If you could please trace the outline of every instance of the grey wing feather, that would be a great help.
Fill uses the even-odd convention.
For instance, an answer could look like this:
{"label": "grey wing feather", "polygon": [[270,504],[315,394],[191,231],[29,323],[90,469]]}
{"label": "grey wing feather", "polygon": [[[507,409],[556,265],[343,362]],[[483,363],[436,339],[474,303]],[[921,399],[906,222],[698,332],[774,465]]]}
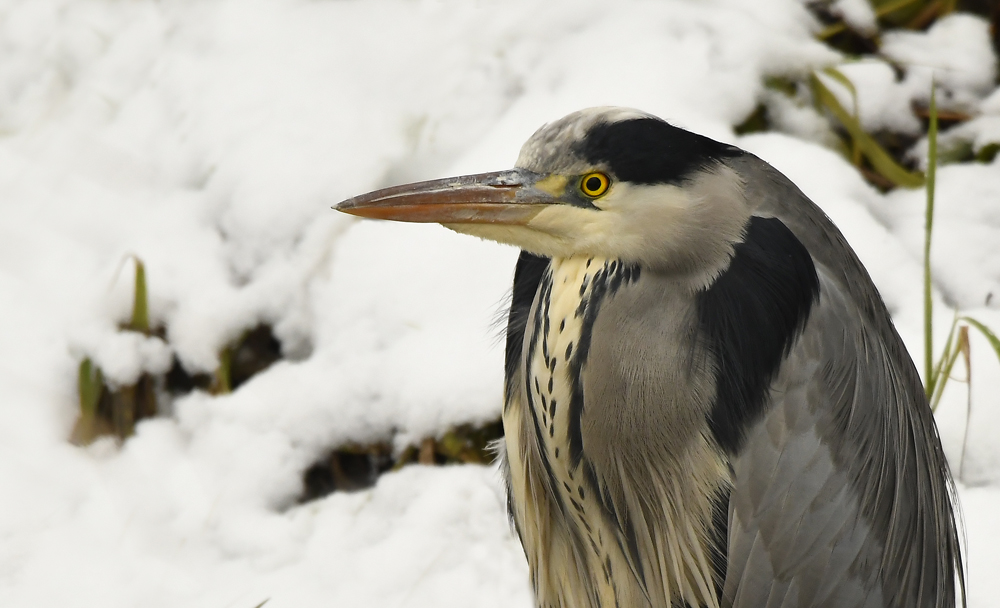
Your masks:
{"label": "grey wing feather", "polygon": [[799,339],[789,353],[773,385],[768,414],[749,431],[746,444],[733,463],[735,478],[731,501],[729,557],[723,605],[737,608],[821,606],[954,606],[959,588],[964,602],[964,578],[952,504],[954,489],[934,423],[917,373],[868,274],[833,223],[785,177],[749,154],[740,170],[757,178],[748,181],[748,195],[761,198],[760,209],[781,219],[811,251],[821,280],[820,296]]}
{"label": "grey wing feather", "polygon": [[839,408],[853,409],[860,396],[855,391],[838,393],[823,386],[830,369],[842,364],[857,365],[859,361],[826,361],[825,349],[837,341],[842,348],[849,342],[841,336],[826,336],[825,328],[837,326],[835,310],[843,301],[830,302],[830,282],[821,275],[821,299],[801,337],[783,365],[773,386],[770,407],[766,417],[751,430],[742,454],[734,460],[734,486],[731,496],[729,563],[724,590],[725,604],[736,607],[883,606],[882,584],[876,573],[883,542],[860,514],[860,503],[824,431]]}

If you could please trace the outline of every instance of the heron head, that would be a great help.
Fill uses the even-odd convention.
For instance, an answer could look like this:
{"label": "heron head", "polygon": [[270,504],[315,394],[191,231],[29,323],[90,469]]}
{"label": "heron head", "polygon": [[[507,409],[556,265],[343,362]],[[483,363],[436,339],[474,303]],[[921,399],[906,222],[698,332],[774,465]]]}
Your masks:
{"label": "heron head", "polygon": [[514,169],[387,188],[344,201],[335,209],[364,217],[416,222],[438,222],[453,230],[512,245],[547,257],[598,256],[674,272],[724,268],[740,238],[752,210],[743,193],[743,180],[725,160],[744,154],[741,150],[673,126],[656,117],[632,109],[605,107],[578,111],[539,129],[523,146]]}

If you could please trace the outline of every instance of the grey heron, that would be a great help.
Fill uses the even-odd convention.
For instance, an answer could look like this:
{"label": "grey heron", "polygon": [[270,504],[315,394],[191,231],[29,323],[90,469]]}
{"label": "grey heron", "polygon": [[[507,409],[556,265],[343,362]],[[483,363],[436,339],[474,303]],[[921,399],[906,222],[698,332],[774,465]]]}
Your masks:
{"label": "grey heron", "polygon": [[780,172],[748,152],[678,128],[639,110],[604,107],[577,112],[542,127],[524,144],[514,169],[388,188],[343,201],[335,209],[363,217],[442,224],[453,230],[520,247],[506,334],[502,470],[506,475],[509,511],[525,551],[538,607],[944,607],[966,597],[950,473],[921,382],[875,286],[853,250],[829,218]]}

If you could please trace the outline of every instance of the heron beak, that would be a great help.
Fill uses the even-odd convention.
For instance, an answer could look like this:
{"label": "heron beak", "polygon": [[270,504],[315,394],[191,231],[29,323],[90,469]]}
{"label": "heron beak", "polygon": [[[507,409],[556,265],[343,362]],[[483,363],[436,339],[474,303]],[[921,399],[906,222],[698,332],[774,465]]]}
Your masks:
{"label": "heron beak", "polygon": [[367,218],[411,222],[424,222],[448,224],[488,224],[525,225],[547,206],[557,203],[566,182],[564,178],[544,175],[521,169],[441,179],[387,188],[348,199],[334,206],[338,211]]}

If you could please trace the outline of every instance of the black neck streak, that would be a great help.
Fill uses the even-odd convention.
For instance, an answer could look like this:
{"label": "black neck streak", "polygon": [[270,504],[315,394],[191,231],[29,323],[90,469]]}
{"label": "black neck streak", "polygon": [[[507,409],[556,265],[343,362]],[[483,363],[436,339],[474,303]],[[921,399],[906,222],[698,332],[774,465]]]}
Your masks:
{"label": "black neck streak", "polygon": [[720,446],[729,454],[737,454],[742,445],[747,428],[764,414],[769,389],[780,365],[807,321],[812,306],[819,296],[819,282],[814,263],[806,248],[779,219],[755,217],[748,222],[744,242],[737,245],[730,266],[711,286],[698,295],[697,304],[700,331],[716,361],[716,397],[709,419],[709,426]]}
{"label": "black neck streak", "polygon": [[505,358],[505,408],[516,385],[515,381],[521,360],[524,341],[524,335],[531,308],[543,276],[551,259],[522,251],[518,259],[515,269],[511,302],[506,333]]}
{"label": "black neck streak", "polygon": [[529,339],[529,345],[525,352],[525,359],[523,364],[526,401],[525,408],[532,421],[533,429],[537,443],[539,456],[545,473],[550,495],[554,498],[561,511],[567,512],[562,496],[558,489],[558,480],[552,469],[545,446],[545,437],[543,429],[539,423],[534,396],[537,393],[541,399],[541,390],[536,388],[533,393],[531,369],[536,352],[536,346],[542,334],[548,311],[552,288],[552,274],[550,265],[545,265],[540,278],[536,299],[532,330]]}
{"label": "black neck streak", "polygon": [[576,313],[583,317],[581,332],[574,355],[569,364],[569,371],[572,385],[569,409],[568,431],[570,466],[575,469],[579,464],[583,453],[582,426],[582,416],[585,403],[585,397],[583,389],[583,369],[588,359],[594,324],[599,313],[602,302],[619,290],[622,285],[638,281],[640,277],[640,268],[636,266],[627,266],[618,261],[611,261],[596,271],[589,285],[589,290],[582,286],[581,300]]}

